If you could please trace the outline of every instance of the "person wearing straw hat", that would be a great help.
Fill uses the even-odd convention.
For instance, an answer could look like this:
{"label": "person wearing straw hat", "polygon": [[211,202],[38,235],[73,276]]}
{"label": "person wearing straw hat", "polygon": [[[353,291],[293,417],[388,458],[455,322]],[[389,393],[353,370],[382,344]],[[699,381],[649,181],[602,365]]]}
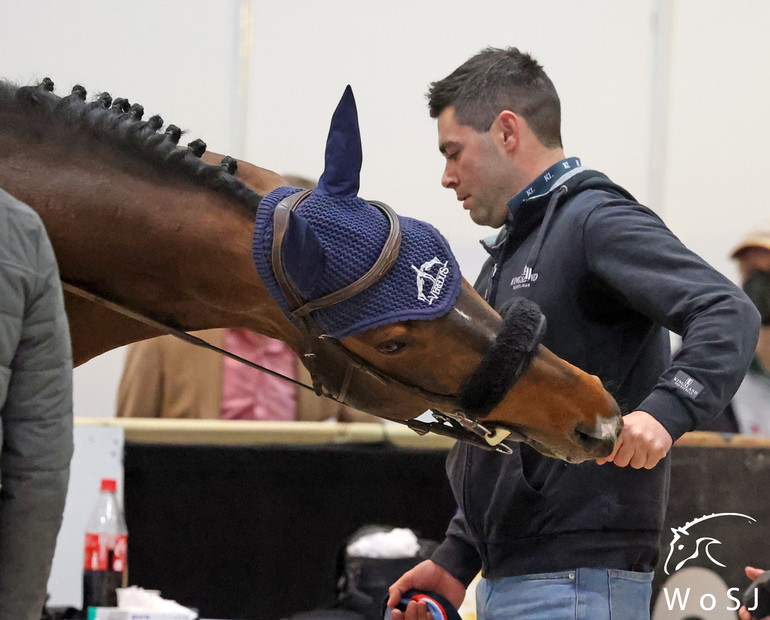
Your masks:
{"label": "person wearing straw hat", "polygon": [[761,327],[754,357],[745,377],[724,415],[727,420],[732,416],[737,433],[752,435],[770,435],[770,411],[766,405],[770,400],[770,219],[764,219],[753,226],[731,253],[731,258],[737,262],[743,289],[759,311],[761,318]]}

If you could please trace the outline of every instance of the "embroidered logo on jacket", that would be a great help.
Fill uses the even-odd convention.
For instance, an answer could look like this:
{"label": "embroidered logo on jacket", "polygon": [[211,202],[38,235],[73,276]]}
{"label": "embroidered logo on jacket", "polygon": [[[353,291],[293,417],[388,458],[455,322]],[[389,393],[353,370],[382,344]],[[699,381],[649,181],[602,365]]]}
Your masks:
{"label": "embroidered logo on jacket", "polygon": [[682,371],[678,371],[674,377],[673,382],[675,386],[689,397],[693,399],[699,395],[703,389],[703,385],[696,381],[691,377]]}
{"label": "embroidered logo on jacket", "polygon": [[[447,266],[447,261],[442,262],[437,256],[422,264],[419,268],[411,264],[412,269],[416,272],[417,296],[418,300],[423,301],[430,305],[439,298],[440,294],[450,270]],[[430,283],[430,289],[427,294],[424,292],[426,282]],[[435,276],[430,271],[436,267],[439,267]]]}
{"label": "embroidered logo on jacket", "polygon": [[511,281],[511,286],[514,290],[520,288],[525,287],[529,287],[531,283],[535,282],[538,278],[538,273],[533,273],[532,268],[527,266],[525,266],[523,271],[521,275],[514,277]]}

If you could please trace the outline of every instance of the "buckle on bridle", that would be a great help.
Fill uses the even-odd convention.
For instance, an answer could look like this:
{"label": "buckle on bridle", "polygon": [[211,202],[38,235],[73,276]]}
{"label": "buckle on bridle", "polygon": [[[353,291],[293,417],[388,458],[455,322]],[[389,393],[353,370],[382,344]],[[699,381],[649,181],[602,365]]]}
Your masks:
{"label": "buckle on bridle", "polygon": [[[440,422],[442,427],[446,423],[454,427],[459,426],[479,439],[476,443],[483,446],[482,441],[491,449],[501,453],[508,454],[512,454],[512,449],[508,446],[502,443],[507,438],[512,434],[512,431],[503,427],[499,426],[484,425],[477,421],[468,417],[463,412],[448,413],[432,410],[433,417]],[[437,432],[434,426],[433,431]]]}

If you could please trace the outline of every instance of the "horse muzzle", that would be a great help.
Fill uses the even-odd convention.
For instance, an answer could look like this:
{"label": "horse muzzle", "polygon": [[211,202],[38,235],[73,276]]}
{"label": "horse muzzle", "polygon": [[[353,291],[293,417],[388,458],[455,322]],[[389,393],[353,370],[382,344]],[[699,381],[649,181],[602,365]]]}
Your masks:
{"label": "horse muzzle", "polygon": [[623,427],[623,418],[619,416],[611,419],[603,418],[597,418],[596,424],[592,427],[585,423],[580,423],[575,427],[573,437],[575,441],[586,453],[591,458],[603,458],[609,456],[614,449],[617,440]]}

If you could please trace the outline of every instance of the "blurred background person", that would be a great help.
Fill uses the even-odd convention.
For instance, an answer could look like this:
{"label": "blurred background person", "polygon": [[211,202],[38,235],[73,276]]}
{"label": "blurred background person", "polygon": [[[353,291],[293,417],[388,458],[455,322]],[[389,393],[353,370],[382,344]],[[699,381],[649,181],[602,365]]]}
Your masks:
{"label": "blurred background person", "polygon": [[46,593],[46,588],[64,508],[73,451],[72,376],[72,355],[70,337],[57,264],[49,238],[40,218],[31,208],[0,189],[0,487],[0,617],[4,620],[40,620]]}
{"label": "blurred background person", "polygon": [[711,426],[705,430],[738,433],[749,435],[770,435],[770,218],[755,224],[730,255],[737,262],[742,287],[760,312],[762,323],[754,357],[745,378],[731,402],[722,414],[712,422]]}
{"label": "blurred background person", "polygon": [[[321,397],[292,383],[252,368],[221,354],[192,345],[173,336],[167,335],[135,343],[128,347],[124,369],[118,389],[117,417],[142,417],[288,421],[292,420],[317,421],[332,419],[340,421],[381,422],[379,418],[358,411],[330,399]],[[283,342],[248,330],[227,328],[194,332],[196,336],[213,345],[310,386],[310,376],[295,353]]]}

